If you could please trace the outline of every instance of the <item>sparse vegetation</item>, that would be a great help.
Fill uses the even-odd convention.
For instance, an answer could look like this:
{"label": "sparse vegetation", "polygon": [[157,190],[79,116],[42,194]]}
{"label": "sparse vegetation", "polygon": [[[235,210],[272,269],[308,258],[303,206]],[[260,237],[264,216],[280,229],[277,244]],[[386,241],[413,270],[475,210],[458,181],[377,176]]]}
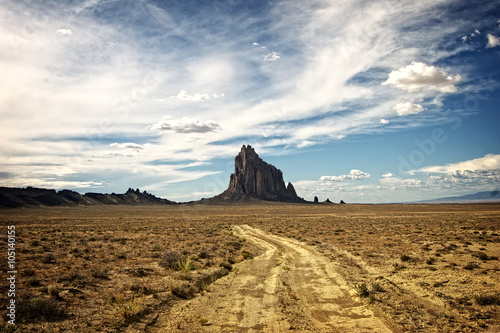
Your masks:
{"label": "sparse vegetation", "polygon": [[42,318],[48,321],[59,320],[65,319],[68,315],[67,310],[60,304],[56,300],[39,297],[30,297],[21,299],[17,307],[17,311],[16,315],[26,320],[31,321],[35,319]]}
{"label": "sparse vegetation", "polygon": [[405,262],[409,261],[413,259],[411,256],[404,254],[403,253],[400,257],[400,260],[404,262]]}
{"label": "sparse vegetation", "polygon": [[[234,207],[156,207],[76,207],[69,209],[36,208],[24,209],[22,214],[15,210],[0,211],[4,221],[22,226],[17,261],[20,265],[16,288],[30,295],[18,295],[19,305],[16,315],[26,321],[18,323],[18,331],[126,331],[128,325],[141,322],[161,304],[170,306],[172,299],[182,304],[202,292],[215,292],[210,285],[214,280],[208,280],[198,284],[196,278],[208,270],[225,268],[237,277],[253,262],[238,263],[245,259],[257,258],[264,251],[239,235],[233,225],[248,224],[273,234],[304,242],[304,246],[312,246],[333,264],[365,303],[372,302],[403,331],[430,331],[438,326],[443,331],[475,331],[500,327],[499,281],[495,278],[499,268],[500,245],[498,205],[405,206],[393,205],[389,206],[341,205],[306,207],[298,205],[274,205],[262,206]],[[280,304],[298,306],[299,293],[285,289],[280,296]],[[291,258],[280,260],[277,271],[285,276],[293,274],[297,267]],[[446,307],[438,311],[407,296],[408,289],[420,299],[447,303]],[[191,325],[215,325],[209,316],[191,317]],[[0,309],[0,315],[5,318],[6,309]],[[372,267],[380,278],[370,274]]]}
{"label": "sparse vegetation", "polygon": [[46,264],[50,264],[55,262],[55,255],[52,253],[45,253],[42,258],[42,262]]}
{"label": "sparse vegetation", "polygon": [[480,294],[475,297],[477,304],[482,305],[500,305],[500,294]]}
{"label": "sparse vegetation", "polygon": [[113,305],[115,310],[119,316],[124,317],[122,318],[128,319],[133,318],[141,314],[141,312],[145,310],[146,307],[144,303],[144,297],[136,298],[129,300],[125,300],[121,297],[117,297],[119,298],[115,298]]}
{"label": "sparse vegetation", "polygon": [[179,267],[179,263],[186,258],[182,255],[172,251],[168,251],[166,252],[165,252],[160,262],[160,265],[167,268],[172,269],[176,269]]}
{"label": "sparse vegetation", "polygon": [[366,284],[366,283],[362,282],[364,283],[357,284],[356,287],[358,291],[358,295],[361,297],[367,297],[371,294],[370,293]]}

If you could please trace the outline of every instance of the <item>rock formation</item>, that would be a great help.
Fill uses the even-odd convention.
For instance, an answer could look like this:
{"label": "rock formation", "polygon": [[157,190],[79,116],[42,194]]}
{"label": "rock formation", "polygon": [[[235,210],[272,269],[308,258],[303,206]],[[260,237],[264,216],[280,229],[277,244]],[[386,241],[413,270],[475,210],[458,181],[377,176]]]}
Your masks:
{"label": "rock formation", "polygon": [[283,178],[282,171],[271,165],[265,162],[260,158],[252,147],[243,145],[240,152],[235,159],[235,171],[230,177],[230,182],[227,190],[212,199],[227,201],[239,201],[252,198],[270,201],[299,202],[305,201],[297,195],[295,189],[290,182],[286,187]]}

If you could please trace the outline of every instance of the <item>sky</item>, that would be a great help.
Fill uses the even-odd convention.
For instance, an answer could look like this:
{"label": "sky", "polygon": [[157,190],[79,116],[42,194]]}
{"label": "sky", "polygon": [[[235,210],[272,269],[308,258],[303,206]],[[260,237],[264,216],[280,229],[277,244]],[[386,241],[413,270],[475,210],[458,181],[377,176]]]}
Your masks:
{"label": "sky", "polygon": [[179,1],[137,0],[27,1],[1,1],[0,6],[0,128],[2,140],[0,147],[0,186],[69,189],[81,192],[122,193],[132,186],[164,198],[182,202],[217,195],[226,189],[240,146],[250,144],[264,160],[282,170],[285,182],[292,182],[299,196],[308,199],[369,203],[416,201],[500,189],[500,1],[428,0],[415,1],[377,0],[271,0]]}

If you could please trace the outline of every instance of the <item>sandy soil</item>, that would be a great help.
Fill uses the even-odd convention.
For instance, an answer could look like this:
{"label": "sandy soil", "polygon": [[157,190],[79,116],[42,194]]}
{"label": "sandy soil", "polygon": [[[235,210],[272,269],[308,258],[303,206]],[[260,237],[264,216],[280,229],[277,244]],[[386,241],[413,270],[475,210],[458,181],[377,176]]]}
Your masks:
{"label": "sandy soil", "polygon": [[[16,259],[18,274],[16,280],[17,332],[282,332],[290,330],[322,332],[500,332],[500,205],[299,205],[267,204],[244,206],[179,206],[38,208],[0,211],[0,225],[16,225]],[[6,321],[7,284],[0,284],[0,332],[13,332]],[[169,256],[175,259],[170,266],[164,263]],[[1,264],[6,264],[5,253],[0,253]]]}

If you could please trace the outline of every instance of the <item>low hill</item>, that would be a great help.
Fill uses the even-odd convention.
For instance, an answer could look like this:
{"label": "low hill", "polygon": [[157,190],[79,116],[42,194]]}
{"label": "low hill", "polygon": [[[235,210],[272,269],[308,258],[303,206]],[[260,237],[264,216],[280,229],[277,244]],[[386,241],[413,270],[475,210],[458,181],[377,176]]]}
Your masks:
{"label": "low hill", "polygon": [[176,203],[165,199],[159,198],[145,191],[141,192],[138,189],[134,190],[130,188],[125,194],[116,194],[86,193],[82,195],[75,191],[65,190],[58,191],[51,189],[43,189],[31,187],[23,188],[16,188],[0,187],[0,207],[6,207],[41,206],[67,206],[90,205],[102,204],[115,205],[174,204]]}

